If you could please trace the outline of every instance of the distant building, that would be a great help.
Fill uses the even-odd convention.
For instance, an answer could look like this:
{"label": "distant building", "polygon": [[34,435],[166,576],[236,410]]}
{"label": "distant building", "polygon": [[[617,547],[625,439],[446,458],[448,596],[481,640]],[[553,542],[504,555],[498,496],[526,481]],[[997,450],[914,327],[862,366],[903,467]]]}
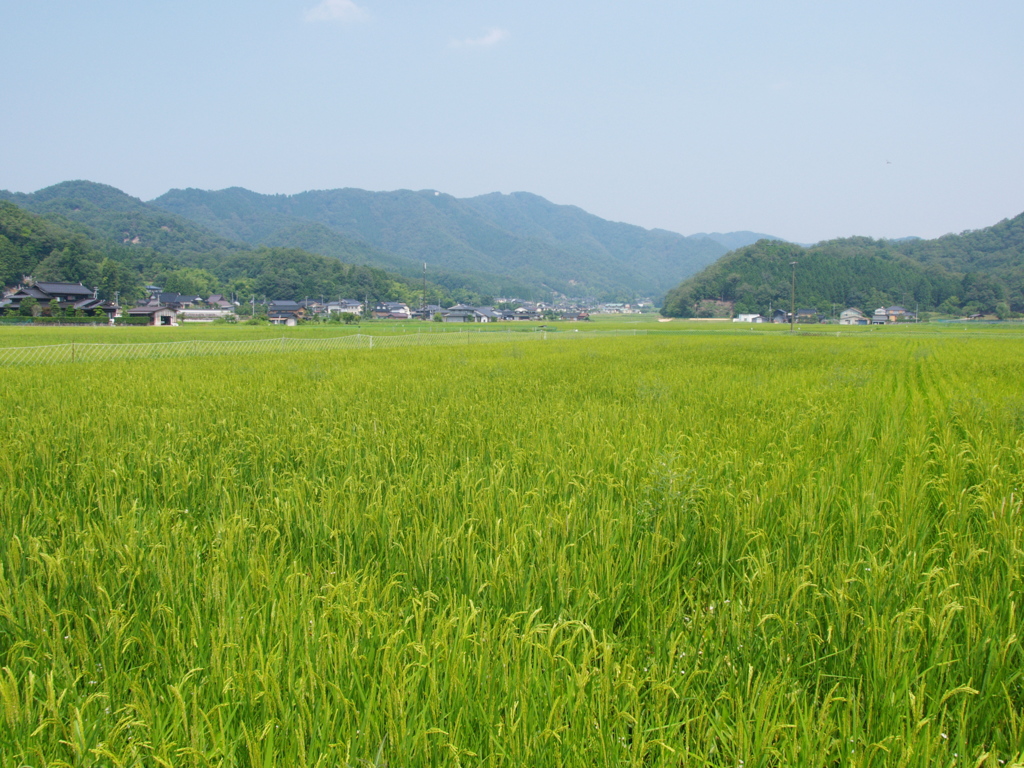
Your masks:
{"label": "distant building", "polygon": [[502,314],[490,307],[479,307],[474,310],[474,322],[497,322],[502,320]]}
{"label": "distant building", "polygon": [[441,312],[443,322],[448,323],[468,323],[475,322],[475,318],[476,308],[468,305],[458,304]]}
{"label": "distant building", "polygon": [[420,319],[429,321],[433,319],[435,315],[444,312],[443,307],[435,304],[426,304],[418,309],[416,314]]}
{"label": "distant building", "polygon": [[157,304],[137,307],[127,310],[127,315],[131,318],[139,318],[144,317],[149,319],[149,324],[155,326],[161,326],[168,327],[177,326],[177,320],[178,310],[173,308]]}
{"label": "distant building", "polygon": [[840,325],[867,325],[869,320],[860,309],[851,307],[844,310],[840,313],[839,322]]}
{"label": "distant building", "polygon": [[412,313],[409,306],[402,302],[378,302],[374,307],[372,311],[373,317],[378,318],[401,319],[411,319]]}
{"label": "distant building", "polygon": [[328,314],[337,313],[348,313],[359,316],[363,315],[363,303],[357,300],[351,299],[343,299],[341,300],[328,302],[325,307]]}
{"label": "distant building", "polygon": [[213,294],[207,298],[206,303],[211,307],[226,310],[233,310],[236,304],[226,299],[223,295],[217,294]]}
{"label": "distant building", "polygon": [[287,300],[273,300],[268,307],[267,317],[272,324],[279,325],[294,326],[305,316],[305,310],[298,302]]}
{"label": "distant building", "polygon": [[185,323],[210,323],[216,320],[222,319],[226,320],[235,318],[237,317],[233,309],[209,308],[201,308],[199,309],[183,309],[177,311],[177,321]]}
{"label": "distant building", "polygon": [[22,301],[29,298],[35,299],[39,308],[45,308],[56,299],[58,307],[61,311],[81,311],[90,315],[103,314],[112,317],[118,308],[111,302],[98,300],[96,289],[90,289],[79,283],[47,282],[35,282],[34,284],[20,286],[3,298],[2,310],[16,312],[20,310]]}
{"label": "distant building", "polygon": [[[200,295],[182,294],[170,292],[163,292],[155,295],[156,302],[162,305],[178,309],[193,308],[196,304],[205,302]],[[150,306],[154,303],[151,297]]]}
{"label": "distant building", "polygon": [[889,322],[893,323],[903,321],[917,320],[914,312],[908,310],[901,306],[895,305],[884,309]]}

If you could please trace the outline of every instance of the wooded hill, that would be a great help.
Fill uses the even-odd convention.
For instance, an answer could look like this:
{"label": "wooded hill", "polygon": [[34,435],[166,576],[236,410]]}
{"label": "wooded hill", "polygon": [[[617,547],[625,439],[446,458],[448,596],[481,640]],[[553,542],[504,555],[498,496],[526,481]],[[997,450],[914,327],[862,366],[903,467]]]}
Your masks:
{"label": "wooded hill", "polygon": [[[104,300],[118,294],[124,304],[144,297],[144,286],[153,282],[167,291],[205,295],[212,293],[234,294],[241,300],[256,298],[340,297],[414,301],[419,304],[423,283],[374,268],[351,264],[295,248],[249,247],[222,238],[187,221],[153,208],[112,188],[94,184],[73,182],[32,195],[0,194],[0,227],[0,284],[11,287],[28,275],[39,281],[79,282],[97,289]],[[476,298],[472,293],[454,295],[442,286],[428,282],[427,301],[448,302]],[[13,198],[42,211],[34,214],[9,201]]]}
{"label": "wooded hill", "polygon": [[433,190],[381,192],[350,189],[305,192],[297,195],[261,195],[238,187],[214,192],[192,189],[172,190],[151,203],[211,229],[222,237],[256,243],[297,245],[333,256],[333,236],[355,238],[393,256],[388,265],[405,274],[412,274],[398,259],[412,260],[415,271],[427,260],[432,270],[478,275],[484,273],[531,286],[532,292],[546,298],[552,290],[571,296],[626,299],[636,296],[659,296],[684,277],[706,266],[729,250],[714,238],[750,243],[763,236],[749,233],[688,237],[670,232],[607,221],[573,206],[557,205],[530,193],[492,194],[462,200]]}
{"label": "wooded hill", "polygon": [[789,308],[792,276],[791,262],[796,262],[796,302],[799,307],[815,308],[828,316],[833,308],[857,307],[868,312],[879,306],[901,305],[907,308],[950,313],[996,313],[1002,316],[1024,311],[1024,214],[988,228],[929,240],[887,241],[860,237],[832,240],[807,248],[787,243],[763,241],[735,250],[670,291],[663,302],[662,315],[685,318],[700,312],[701,302],[709,300],[733,302],[735,313],[767,313],[769,306]]}
{"label": "wooded hill", "polygon": [[377,193],[351,189],[308,192],[297,195],[262,195],[238,188],[219,191],[173,190],[148,204],[107,185],[72,180],[29,194],[0,192],[0,197],[67,227],[85,227],[92,237],[173,257],[185,265],[213,264],[226,254],[261,246],[296,249],[388,271],[421,285],[424,262],[428,263],[428,279],[438,291],[458,301],[479,302],[498,295],[549,300],[552,293],[608,300],[661,295],[665,290],[725,253],[729,244],[754,242],[761,235],[745,232],[690,236],[606,221],[572,206],[558,206],[530,193],[496,194],[463,200],[432,191]]}

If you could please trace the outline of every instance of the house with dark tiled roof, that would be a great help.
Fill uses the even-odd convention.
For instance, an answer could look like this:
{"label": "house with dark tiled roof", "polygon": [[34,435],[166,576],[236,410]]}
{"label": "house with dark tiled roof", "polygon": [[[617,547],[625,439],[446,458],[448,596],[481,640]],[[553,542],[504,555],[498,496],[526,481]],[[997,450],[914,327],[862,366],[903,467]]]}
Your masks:
{"label": "house with dark tiled roof", "polygon": [[174,292],[162,292],[151,297],[150,301],[148,305],[158,304],[176,309],[181,309],[192,308],[195,304],[203,302],[202,296],[187,294],[181,294]]}
{"label": "house with dark tiled roof", "polygon": [[457,304],[442,312],[442,321],[446,323],[470,323],[475,322],[475,316],[476,308],[465,304]]}
{"label": "house with dark tiled roof", "polygon": [[412,313],[408,305],[402,302],[385,302],[381,301],[376,304],[372,310],[372,314],[375,318],[398,319],[411,319]]}
{"label": "house with dark tiled roof", "polygon": [[220,294],[213,294],[207,298],[206,303],[211,307],[226,310],[232,310],[236,305]]}
{"label": "house with dark tiled roof", "polygon": [[298,302],[287,300],[274,300],[270,302],[267,314],[269,320],[272,324],[292,326],[297,325],[298,321],[303,318],[305,314],[305,310]]}
{"label": "house with dark tiled roof", "polygon": [[498,322],[502,320],[502,314],[491,307],[479,307],[474,310],[474,322]]}
{"label": "house with dark tiled roof", "polygon": [[4,298],[2,309],[8,312],[16,312],[20,310],[22,301],[29,298],[35,299],[41,309],[49,306],[52,301],[57,301],[58,308],[62,311],[81,311],[89,315],[104,314],[110,317],[116,312],[117,308],[113,303],[98,299],[96,289],[90,289],[79,283],[47,282],[43,281],[20,286]]}

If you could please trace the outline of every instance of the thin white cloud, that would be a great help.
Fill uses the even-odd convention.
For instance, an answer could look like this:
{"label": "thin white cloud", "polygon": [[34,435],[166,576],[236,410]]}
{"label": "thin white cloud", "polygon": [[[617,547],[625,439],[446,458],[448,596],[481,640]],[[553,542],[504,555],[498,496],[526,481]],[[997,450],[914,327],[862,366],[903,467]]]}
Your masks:
{"label": "thin white cloud", "polygon": [[305,12],[304,19],[309,22],[330,21],[350,22],[357,21],[366,17],[366,12],[351,0],[323,0]]}
{"label": "thin white cloud", "polygon": [[480,37],[461,40],[453,40],[450,44],[451,47],[460,48],[478,48],[491,47],[505,40],[510,34],[505,30],[496,28],[492,28],[487,33]]}

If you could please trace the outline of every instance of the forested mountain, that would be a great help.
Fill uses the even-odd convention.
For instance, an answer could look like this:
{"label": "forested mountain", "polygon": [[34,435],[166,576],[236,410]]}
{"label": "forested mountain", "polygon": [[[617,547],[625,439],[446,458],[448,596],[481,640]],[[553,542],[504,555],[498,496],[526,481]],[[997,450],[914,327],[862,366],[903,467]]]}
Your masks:
{"label": "forested mountain", "polygon": [[[213,192],[192,189],[174,190],[152,201],[153,205],[187,218],[226,237],[253,242],[286,242],[297,233],[309,238],[310,232],[296,226],[314,223],[408,259],[429,262],[431,268],[464,273],[486,273],[538,288],[574,295],[626,296],[638,294],[658,296],[682,277],[712,262],[728,250],[710,238],[689,238],[673,233],[605,221],[574,207],[555,205],[537,196],[524,193],[461,199],[434,191],[371,192],[355,189],[315,191],[292,195],[263,195],[237,188]],[[317,252],[326,252],[331,246],[320,228],[315,236],[324,239]]]}
{"label": "forested mountain", "polygon": [[[146,205],[106,186],[73,184],[74,197],[46,194],[37,197],[4,193],[0,203],[0,285],[13,286],[26,277],[40,280],[79,282],[99,289],[100,298],[113,298],[116,292],[124,304],[145,296],[144,285],[155,282],[167,291],[206,295],[213,293],[235,294],[238,298],[365,297],[374,299],[420,301],[423,281],[404,278],[376,268],[343,263],[337,259],[290,248],[260,247],[252,250],[161,211],[148,211]],[[434,283],[427,283],[428,301],[453,301],[476,298],[459,288],[454,292]],[[15,197],[47,212],[37,216],[8,201]],[[134,229],[117,231],[116,241],[105,235],[114,226],[129,225]],[[120,217],[116,225],[102,215],[104,209]],[[100,231],[82,222],[99,223]]]}
{"label": "forested mountain", "polygon": [[989,280],[1006,287],[1007,298],[1015,307],[1014,311],[1024,311],[1024,306],[1020,306],[1024,292],[1024,213],[984,229],[948,235],[933,240],[911,239],[898,242],[895,247],[899,252],[925,265],[943,267],[951,271],[974,276],[959,295],[967,300],[968,293],[980,291],[979,280]]}
{"label": "forested mountain", "polygon": [[[215,226],[211,228],[132,197],[111,186],[85,181],[72,181],[55,185],[31,194],[0,192],[0,197],[67,227],[88,230],[91,236],[192,261],[213,253],[223,256],[236,251],[248,250],[257,245],[298,249],[339,259],[347,263],[374,267],[403,275],[406,283],[422,285],[423,261],[382,250],[314,221],[253,213],[249,225],[236,221],[236,226],[225,226],[215,217],[208,218]],[[479,271],[443,269],[431,264],[429,281],[440,293],[457,301],[473,301],[496,295],[547,296],[548,290],[538,291],[536,285]]]}
{"label": "forested mountain", "polygon": [[1024,214],[988,228],[931,240],[911,239],[892,241],[859,237],[828,241],[809,247],[764,240],[734,251],[667,293],[661,312],[667,316],[688,317],[699,311],[703,300],[732,301],[736,312],[767,312],[769,305],[789,308],[792,273],[791,262],[796,262],[796,304],[829,313],[833,307],[855,306],[868,311],[897,303],[912,309],[1005,314],[1024,311]]}
{"label": "forested mountain", "polygon": [[110,186],[86,181],[68,181],[28,194],[0,191],[0,199],[6,199],[22,208],[73,229],[77,225],[84,225],[93,234],[114,243],[143,246],[165,254],[202,253],[218,250],[240,250],[244,245],[224,238],[186,219],[153,207]]}

